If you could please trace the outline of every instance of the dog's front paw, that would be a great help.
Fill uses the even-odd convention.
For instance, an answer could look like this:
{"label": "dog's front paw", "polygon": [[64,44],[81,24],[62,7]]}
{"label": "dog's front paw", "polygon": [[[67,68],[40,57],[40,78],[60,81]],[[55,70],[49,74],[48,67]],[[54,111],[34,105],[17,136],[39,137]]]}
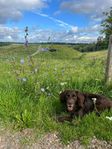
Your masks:
{"label": "dog's front paw", "polygon": [[58,117],[57,120],[59,122],[64,122],[65,120],[65,118],[63,117]]}

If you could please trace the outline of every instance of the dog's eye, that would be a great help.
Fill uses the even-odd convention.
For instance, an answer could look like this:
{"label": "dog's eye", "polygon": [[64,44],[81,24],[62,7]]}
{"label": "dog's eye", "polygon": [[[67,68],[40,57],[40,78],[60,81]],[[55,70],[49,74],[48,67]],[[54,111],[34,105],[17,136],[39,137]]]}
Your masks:
{"label": "dog's eye", "polygon": [[69,93],[68,95],[67,93],[67,97],[70,97]]}
{"label": "dog's eye", "polygon": [[75,94],[73,94],[72,97],[75,97]]}

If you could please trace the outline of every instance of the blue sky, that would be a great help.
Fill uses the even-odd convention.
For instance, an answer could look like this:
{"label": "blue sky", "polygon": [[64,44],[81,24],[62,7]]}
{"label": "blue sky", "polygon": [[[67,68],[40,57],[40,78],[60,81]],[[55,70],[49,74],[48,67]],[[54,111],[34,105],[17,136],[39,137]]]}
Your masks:
{"label": "blue sky", "polygon": [[24,30],[27,25],[29,28],[29,36],[28,38],[29,42],[44,42],[48,41],[49,36],[51,40],[51,41],[58,42],[71,42],[75,43],[80,42],[95,42],[97,38],[100,34],[99,33],[101,29],[100,23],[103,18],[102,12],[104,11],[108,11],[112,5],[112,0],[9,0],[11,1],[4,0],[0,0],[0,41],[5,41],[24,42]]}

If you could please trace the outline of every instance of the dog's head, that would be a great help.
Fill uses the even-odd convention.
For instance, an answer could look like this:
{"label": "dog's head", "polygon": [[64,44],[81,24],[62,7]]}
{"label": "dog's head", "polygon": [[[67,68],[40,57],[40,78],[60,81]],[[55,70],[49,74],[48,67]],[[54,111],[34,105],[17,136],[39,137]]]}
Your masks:
{"label": "dog's head", "polygon": [[68,112],[74,112],[72,111],[76,110],[77,107],[82,108],[84,103],[84,96],[81,92],[73,90],[67,90],[63,91],[60,95],[60,98],[61,102],[65,104]]}

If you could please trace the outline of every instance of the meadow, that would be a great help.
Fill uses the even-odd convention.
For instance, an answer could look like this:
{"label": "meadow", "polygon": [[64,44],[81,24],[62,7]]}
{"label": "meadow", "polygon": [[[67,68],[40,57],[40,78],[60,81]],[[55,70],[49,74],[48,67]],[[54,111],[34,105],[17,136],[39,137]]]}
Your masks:
{"label": "meadow", "polygon": [[[58,132],[59,136],[63,143],[68,143],[78,138],[82,143],[87,144],[92,137],[95,136],[99,139],[108,141],[111,140],[112,142],[112,121],[106,119],[106,116],[112,116],[112,111],[106,111],[101,114],[101,117],[97,117],[94,112],[88,115],[81,119],[79,118],[75,119],[72,123],[67,122],[61,123],[57,122],[56,120],[59,115],[63,115],[67,114],[63,109],[62,105],[60,104],[59,97],[60,92],[66,89],[76,89],[84,92],[99,93],[104,95],[112,99],[112,88],[105,85],[104,77],[105,73],[105,69],[107,52],[106,50],[94,52],[82,53],[75,50],[75,48],[69,45],[52,45],[52,47],[58,50],[54,52],[49,51],[45,52],[40,51],[38,54],[34,54],[33,57],[28,57],[37,51],[39,46],[35,44],[29,45],[27,49],[22,45],[18,45],[12,45],[4,46],[0,47],[0,117],[1,123],[6,127],[12,126],[14,130],[21,130],[27,128],[31,128],[35,129],[38,138],[44,134],[48,132]],[[42,46],[48,46],[47,44]]]}

